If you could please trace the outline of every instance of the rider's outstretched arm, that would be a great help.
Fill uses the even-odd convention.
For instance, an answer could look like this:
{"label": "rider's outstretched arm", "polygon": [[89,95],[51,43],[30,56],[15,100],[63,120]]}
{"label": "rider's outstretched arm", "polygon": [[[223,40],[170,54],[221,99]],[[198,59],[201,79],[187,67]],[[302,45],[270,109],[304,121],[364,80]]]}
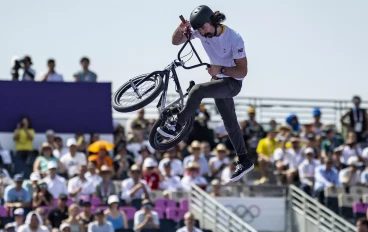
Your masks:
{"label": "rider's outstretched arm", "polygon": [[172,38],[172,44],[174,45],[178,45],[182,44],[186,41],[186,37],[185,37],[183,32],[181,31],[179,27],[174,31]]}
{"label": "rider's outstretched arm", "polygon": [[172,44],[175,45],[179,45],[184,43],[187,39],[184,33],[187,27],[190,27],[190,25],[189,21],[184,22],[186,23],[181,22],[177,28],[174,32],[172,38]]}

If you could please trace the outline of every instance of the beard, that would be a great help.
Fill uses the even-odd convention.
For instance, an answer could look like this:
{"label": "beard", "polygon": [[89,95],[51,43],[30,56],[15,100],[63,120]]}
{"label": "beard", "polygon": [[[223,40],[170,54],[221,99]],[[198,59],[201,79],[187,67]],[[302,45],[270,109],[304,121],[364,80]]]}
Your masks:
{"label": "beard", "polygon": [[207,33],[203,35],[205,36],[203,37],[210,38],[211,38],[215,35],[212,33]]}

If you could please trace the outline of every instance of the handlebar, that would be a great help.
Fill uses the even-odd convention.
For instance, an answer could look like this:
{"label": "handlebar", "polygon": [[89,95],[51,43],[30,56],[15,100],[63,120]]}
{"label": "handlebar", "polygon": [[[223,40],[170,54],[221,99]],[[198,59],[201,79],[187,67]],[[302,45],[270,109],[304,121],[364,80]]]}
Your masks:
{"label": "handlebar", "polygon": [[[180,62],[180,66],[181,66],[185,69],[191,69],[206,65],[208,67],[212,66],[211,65],[207,63],[203,63],[200,58],[197,52],[191,42],[192,33],[191,30],[190,26],[187,26],[185,31],[184,33],[187,38],[187,40],[184,44],[180,50],[178,54],[178,59]],[[180,56],[182,52],[187,45],[188,44],[191,46],[192,50],[195,54],[200,63],[200,64],[195,65],[187,67],[185,66],[183,61],[182,61]],[[181,15],[179,17],[181,20],[184,25],[186,22],[185,18]]]}

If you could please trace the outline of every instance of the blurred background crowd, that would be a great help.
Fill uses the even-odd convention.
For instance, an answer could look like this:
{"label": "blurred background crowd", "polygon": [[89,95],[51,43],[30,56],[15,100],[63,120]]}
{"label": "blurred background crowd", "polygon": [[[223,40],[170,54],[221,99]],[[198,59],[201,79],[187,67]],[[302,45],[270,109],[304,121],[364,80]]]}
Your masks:
{"label": "blurred background crowd", "polygon": [[[122,231],[130,229],[152,231],[165,228],[174,228],[184,232],[187,227],[199,229],[198,221],[188,212],[186,194],[191,189],[190,184],[198,185],[213,196],[225,196],[230,194],[222,185],[230,185],[229,180],[235,168],[236,157],[223,123],[212,128],[208,125],[212,117],[203,104],[197,111],[194,126],[189,135],[178,145],[167,151],[153,150],[148,141],[148,135],[156,119],[145,117],[145,109],[138,110],[135,118],[131,118],[125,125],[114,123],[114,142],[101,140],[98,133],[86,134],[79,132],[64,141],[52,128],[45,132],[44,142],[41,147],[34,147],[33,140],[36,132],[32,125],[32,118],[23,117],[15,127],[13,137],[15,144],[14,150],[0,149],[1,160],[0,179],[1,218],[3,231],[31,231],[26,228],[38,228],[42,231]],[[350,212],[341,212],[336,208],[337,200],[330,193],[340,189],[348,195],[358,187],[368,187],[368,142],[368,120],[366,110],[360,107],[361,100],[359,96],[353,96],[351,108],[341,118],[341,125],[346,133],[342,134],[337,125],[323,124],[323,109],[315,108],[310,114],[310,123],[301,124],[296,114],[285,115],[285,121],[271,120],[268,125],[262,125],[256,121],[257,108],[251,107],[247,108],[248,118],[238,119],[250,155],[256,164],[255,171],[244,177],[236,185],[298,185],[304,191],[335,211],[348,217]],[[15,60],[12,70],[13,81],[63,81],[63,76],[55,71],[56,62],[52,58],[46,62],[47,71],[38,77],[32,67],[32,58],[27,56],[20,60]],[[97,82],[97,74],[89,70],[89,58],[83,57],[80,62],[83,69],[74,76],[76,82]]]}

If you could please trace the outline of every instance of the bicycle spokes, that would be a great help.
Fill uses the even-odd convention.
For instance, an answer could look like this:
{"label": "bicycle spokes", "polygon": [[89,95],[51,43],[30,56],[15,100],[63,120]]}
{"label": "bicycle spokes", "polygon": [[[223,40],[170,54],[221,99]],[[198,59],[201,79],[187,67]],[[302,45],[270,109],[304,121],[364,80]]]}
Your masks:
{"label": "bicycle spokes", "polygon": [[132,80],[130,83],[131,88],[130,88],[125,92],[123,96],[120,97],[119,102],[123,105],[133,105],[138,103],[136,102],[142,101],[148,97],[149,97],[156,87],[156,84],[154,79],[149,79],[144,82],[142,82],[138,87]]}

